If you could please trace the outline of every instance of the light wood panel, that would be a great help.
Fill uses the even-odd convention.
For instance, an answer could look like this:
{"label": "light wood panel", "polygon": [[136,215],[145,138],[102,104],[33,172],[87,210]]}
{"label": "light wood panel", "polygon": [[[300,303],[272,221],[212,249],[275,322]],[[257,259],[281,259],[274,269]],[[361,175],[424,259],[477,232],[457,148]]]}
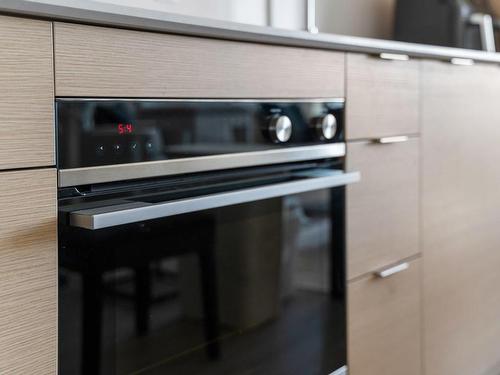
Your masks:
{"label": "light wood panel", "polygon": [[408,142],[391,144],[377,144],[369,142],[350,142],[347,147],[347,169],[361,172],[362,180],[357,184],[350,185],[347,189],[347,244],[348,278],[351,279],[418,253],[419,247],[419,140],[411,137]]}
{"label": "light wood panel", "polygon": [[297,97],[344,97],[344,53],[300,48],[274,46],[135,31],[59,23],[55,23],[56,96],[150,97],[292,98]]}
{"label": "light wood panel", "polygon": [[409,263],[409,269],[384,279],[368,276],[348,284],[348,363],[350,375],[421,375],[421,306],[420,283],[420,260],[415,260]]}
{"label": "light wood panel", "polygon": [[56,200],[56,171],[49,169],[0,173],[0,363],[0,374],[56,374],[57,356],[57,239]]}
{"label": "light wood panel", "polygon": [[500,117],[500,69],[496,66],[477,65],[472,67],[462,67],[440,62],[424,62],[422,74],[422,122],[423,126],[422,171],[422,196],[424,276],[425,367],[426,375],[460,374],[477,375],[498,373],[500,361],[500,228],[500,129],[498,121]]}
{"label": "light wood panel", "polygon": [[53,73],[52,30],[51,24],[48,22],[0,16],[0,169],[54,165]]}
{"label": "light wood panel", "polygon": [[395,61],[383,60],[369,55],[349,53],[347,54],[346,75],[347,84],[346,91],[346,139],[362,139],[405,134],[414,134],[419,132],[419,61],[412,60],[408,61]]}

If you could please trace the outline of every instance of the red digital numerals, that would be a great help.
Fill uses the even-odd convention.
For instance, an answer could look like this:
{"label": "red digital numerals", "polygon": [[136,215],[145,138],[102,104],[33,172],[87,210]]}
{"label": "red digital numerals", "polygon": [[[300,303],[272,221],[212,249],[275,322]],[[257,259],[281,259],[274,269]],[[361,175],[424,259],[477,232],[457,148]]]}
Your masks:
{"label": "red digital numerals", "polygon": [[125,124],[121,123],[119,123],[117,127],[118,133],[119,134],[121,135],[126,134],[132,134],[133,132],[133,125],[129,123]]}

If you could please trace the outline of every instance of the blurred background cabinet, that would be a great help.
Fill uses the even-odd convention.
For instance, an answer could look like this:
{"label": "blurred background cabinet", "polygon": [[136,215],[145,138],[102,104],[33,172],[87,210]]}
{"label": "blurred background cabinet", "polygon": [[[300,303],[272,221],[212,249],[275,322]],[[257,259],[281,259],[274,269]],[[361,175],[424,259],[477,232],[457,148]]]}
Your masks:
{"label": "blurred background cabinet", "polygon": [[500,373],[500,327],[499,323],[500,311],[500,250],[499,221],[500,195],[500,174],[498,170],[500,155],[500,129],[498,123],[500,116],[500,68],[494,65],[456,66],[444,62],[427,61],[422,64],[422,202],[424,341],[425,375],[462,374],[480,375]]}

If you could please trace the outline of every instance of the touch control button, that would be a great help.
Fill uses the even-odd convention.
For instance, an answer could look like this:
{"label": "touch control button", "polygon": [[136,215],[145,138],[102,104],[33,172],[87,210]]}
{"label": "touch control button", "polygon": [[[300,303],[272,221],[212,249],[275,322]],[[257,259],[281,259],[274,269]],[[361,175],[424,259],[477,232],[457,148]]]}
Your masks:
{"label": "touch control button", "polygon": [[105,152],[105,148],[104,145],[98,145],[96,148],[96,154],[99,156],[103,156]]}
{"label": "touch control button", "polygon": [[137,142],[132,142],[130,145],[130,151],[133,152],[137,152],[139,150],[139,146]]}
{"label": "touch control button", "polygon": [[152,153],[153,151],[153,143],[151,142],[146,142],[145,146],[146,150],[148,153]]}

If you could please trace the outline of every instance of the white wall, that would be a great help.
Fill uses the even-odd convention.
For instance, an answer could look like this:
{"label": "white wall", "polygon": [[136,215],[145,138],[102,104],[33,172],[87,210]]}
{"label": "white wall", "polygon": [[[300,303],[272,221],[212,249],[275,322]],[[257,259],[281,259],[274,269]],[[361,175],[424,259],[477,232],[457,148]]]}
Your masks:
{"label": "white wall", "polygon": [[258,25],[270,25],[274,27],[289,29],[305,29],[305,6],[306,0],[94,0],[98,2],[122,5],[133,7],[139,7],[173,13],[236,22]]}
{"label": "white wall", "polygon": [[[286,29],[305,30],[306,26],[306,0],[269,0],[271,14],[270,15],[271,26]],[[250,3],[253,0],[249,0]]]}
{"label": "white wall", "polygon": [[237,22],[259,25],[267,25],[268,21],[268,0],[95,0],[99,2],[115,4],[126,6],[144,8],[172,13],[223,20]]}

